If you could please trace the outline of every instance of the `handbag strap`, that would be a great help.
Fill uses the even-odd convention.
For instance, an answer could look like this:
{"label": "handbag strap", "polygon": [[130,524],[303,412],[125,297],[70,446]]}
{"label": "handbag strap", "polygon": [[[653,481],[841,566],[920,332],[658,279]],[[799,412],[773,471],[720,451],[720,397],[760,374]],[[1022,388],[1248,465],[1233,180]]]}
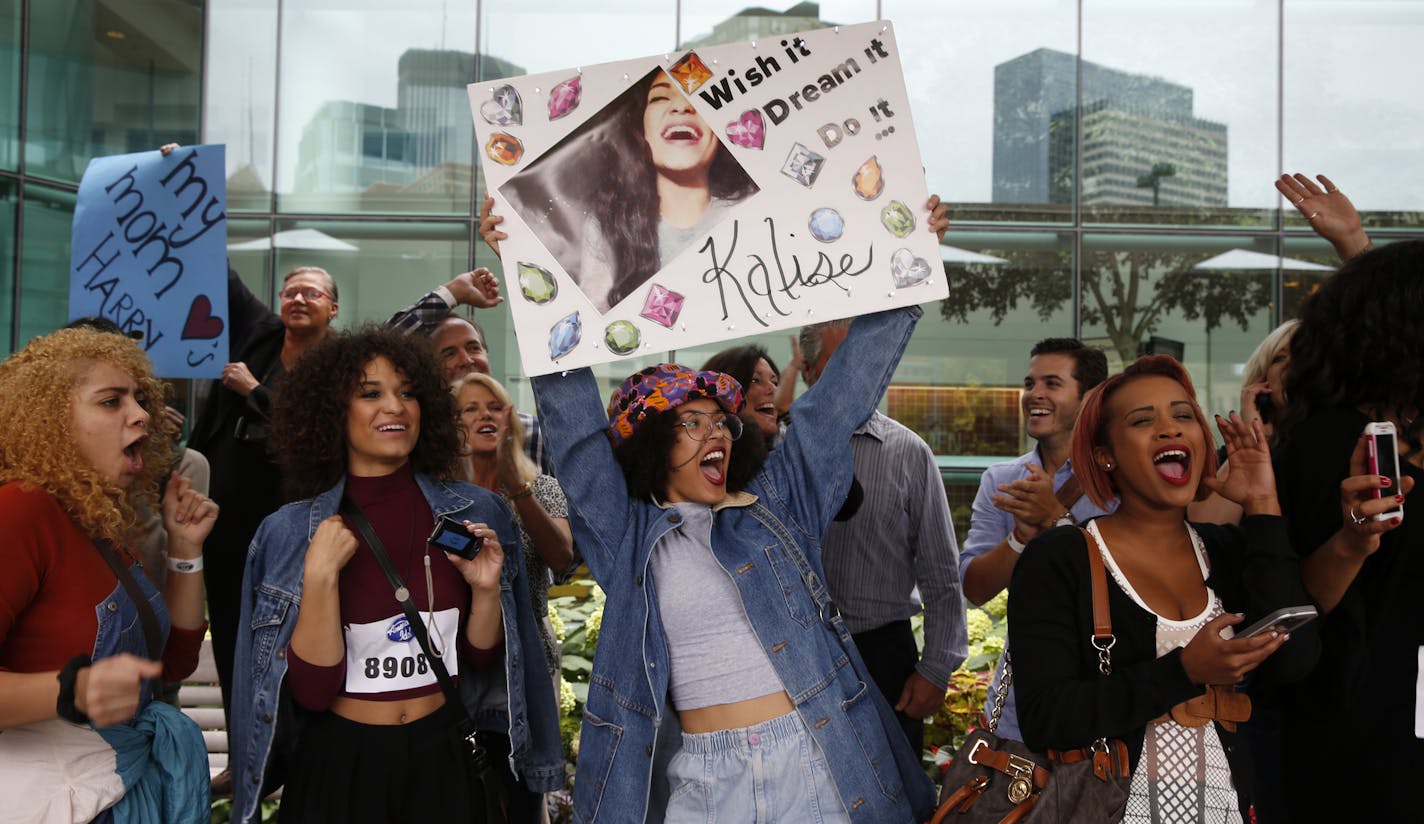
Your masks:
{"label": "handbag strap", "polygon": [[475,737],[475,725],[459,696],[458,691],[440,656],[431,647],[426,626],[411,598],[409,592],[370,523],[358,507],[348,498],[343,498],[338,511],[354,525],[380,566],[405,616],[439,683],[447,703],[456,712],[457,728],[477,756],[483,754]]}
{"label": "handbag strap", "polygon": [[128,596],[135,606],[144,636],[149,660],[161,660],[162,650],[162,634],[157,617],[148,599],[135,579],[130,569],[123,563],[110,543],[104,539],[95,539],[94,544],[102,557],[111,569]]}
{"label": "handbag strap", "polygon": [[1070,474],[1067,480],[1055,492],[1055,496],[1060,505],[1071,512],[1072,508],[1083,495],[1083,490],[1081,482],[1075,474]]}
{"label": "handbag strap", "polygon": [[1091,534],[1086,529],[1079,527],[1084,538],[1089,558],[1089,566],[1092,595],[1094,629],[1091,638],[1092,645],[1098,652],[1100,672],[1104,675],[1110,675],[1112,670],[1111,650],[1116,640],[1113,632],[1108,600],[1107,580],[1105,567],[1101,554]]}

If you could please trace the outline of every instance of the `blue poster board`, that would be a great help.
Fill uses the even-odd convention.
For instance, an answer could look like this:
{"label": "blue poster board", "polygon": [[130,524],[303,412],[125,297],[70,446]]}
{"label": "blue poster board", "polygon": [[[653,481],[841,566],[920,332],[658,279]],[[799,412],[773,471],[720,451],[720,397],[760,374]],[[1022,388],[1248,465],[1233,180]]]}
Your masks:
{"label": "blue poster board", "polygon": [[140,343],[152,360],[157,376],[169,378],[217,378],[228,359],[225,170],[224,145],[182,146],[166,157],[155,151],[91,159],[80,184],[72,232],[69,303],[69,319],[96,315],[113,321],[129,334],[143,333]]}

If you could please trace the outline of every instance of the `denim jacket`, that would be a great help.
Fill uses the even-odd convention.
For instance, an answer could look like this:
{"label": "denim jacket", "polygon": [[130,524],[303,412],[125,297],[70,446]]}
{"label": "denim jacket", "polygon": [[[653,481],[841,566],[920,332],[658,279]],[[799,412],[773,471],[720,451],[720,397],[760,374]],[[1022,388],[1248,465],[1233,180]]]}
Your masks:
{"label": "denim jacket", "polygon": [[[933,789],[832,606],[817,607],[824,591],[820,537],[846,497],[852,477],[851,434],[876,407],[907,344],[921,310],[911,307],[858,318],[815,386],[796,402],[787,436],[745,491],[758,498],[754,505],[717,508],[710,542],[717,560],[735,582],[749,621],[797,710],[825,754],[841,798],[853,822],[888,824],[928,819],[933,807]],[[648,560],[662,535],[681,527],[681,516],[650,501],[632,500],[606,434],[607,419],[592,372],[583,369],[532,379],[547,442],[566,493],[575,540],[607,599],[583,720],[574,795],[574,819],[580,822],[661,820],[661,811],[648,809],[654,786],[654,743],[665,714],[676,715],[668,701],[669,655]],[[800,571],[798,547],[810,570]]]}
{"label": "denim jacket", "polygon": [[[287,670],[285,653],[294,629],[301,600],[305,552],[320,522],[338,512],[345,481],[315,498],[286,505],[264,520],[255,536],[247,557],[239,626],[245,629],[236,648],[231,740],[234,795],[233,821],[256,821],[265,767],[271,754],[282,680]],[[564,770],[556,704],[550,680],[544,676],[544,659],[528,589],[522,578],[523,554],[508,508],[493,493],[466,483],[436,481],[416,472],[416,480],[436,519],[443,515],[485,523],[495,530],[506,550],[501,585],[508,712],[491,710],[477,699],[476,678],[460,677],[461,694],[467,709],[482,729],[502,729],[506,724],[511,743],[510,765],[534,791],[550,791],[563,785]]]}

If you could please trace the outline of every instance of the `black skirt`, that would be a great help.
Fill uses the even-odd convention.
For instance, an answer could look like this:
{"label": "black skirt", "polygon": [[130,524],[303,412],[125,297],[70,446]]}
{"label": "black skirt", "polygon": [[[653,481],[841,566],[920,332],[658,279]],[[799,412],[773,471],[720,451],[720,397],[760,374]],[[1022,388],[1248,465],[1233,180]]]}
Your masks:
{"label": "black skirt", "polygon": [[391,824],[416,821],[482,822],[483,810],[472,809],[468,751],[453,731],[454,723],[446,706],[422,718],[404,725],[366,725],[326,712],[311,717],[303,730],[281,799],[279,819],[284,824]]}

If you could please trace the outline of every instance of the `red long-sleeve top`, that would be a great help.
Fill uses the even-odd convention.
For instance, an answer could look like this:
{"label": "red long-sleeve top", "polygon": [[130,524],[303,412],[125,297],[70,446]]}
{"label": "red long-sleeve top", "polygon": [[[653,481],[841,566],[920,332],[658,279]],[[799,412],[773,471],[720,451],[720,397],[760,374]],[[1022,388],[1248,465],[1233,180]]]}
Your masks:
{"label": "red long-sleeve top", "polygon": [[[115,575],[100,554],[92,539],[69,517],[49,493],[37,488],[26,490],[17,482],[0,486],[0,528],[5,536],[0,548],[0,669],[28,673],[60,670],[72,656],[92,653],[98,629],[97,612],[119,585]],[[164,680],[178,681],[194,672],[205,628],[187,629],[172,627],[163,650]],[[131,570],[137,578],[145,574],[135,564]]]}

